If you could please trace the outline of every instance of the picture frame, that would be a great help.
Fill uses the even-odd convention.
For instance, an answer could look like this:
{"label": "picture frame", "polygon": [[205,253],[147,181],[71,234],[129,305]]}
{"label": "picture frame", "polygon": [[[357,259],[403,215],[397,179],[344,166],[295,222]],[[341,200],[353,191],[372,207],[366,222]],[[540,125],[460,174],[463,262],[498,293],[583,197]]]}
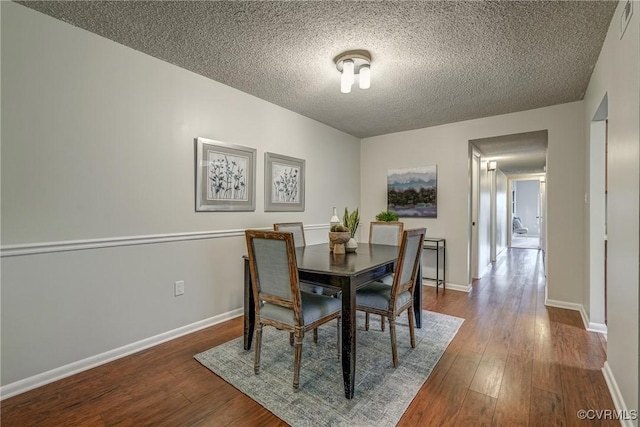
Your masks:
{"label": "picture frame", "polygon": [[235,145],[198,136],[195,140],[195,181],[196,202],[195,207],[196,212],[207,211],[255,211],[256,163],[256,148]]}
{"label": "picture frame", "polygon": [[285,211],[292,212],[301,212],[305,210],[305,160],[278,154],[267,152],[265,154],[265,212]]}
{"label": "picture frame", "polygon": [[437,165],[431,165],[427,166],[401,169],[391,169],[387,171],[387,210],[396,213],[400,217],[414,217],[437,218]]}

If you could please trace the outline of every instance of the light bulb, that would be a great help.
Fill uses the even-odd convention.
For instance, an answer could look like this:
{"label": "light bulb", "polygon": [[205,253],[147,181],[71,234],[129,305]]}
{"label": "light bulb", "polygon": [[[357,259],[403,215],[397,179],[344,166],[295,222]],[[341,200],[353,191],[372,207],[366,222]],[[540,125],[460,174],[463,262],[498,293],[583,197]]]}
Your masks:
{"label": "light bulb", "polygon": [[352,84],[349,80],[345,73],[343,71],[341,78],[341,93],[350,93]]}
{"label": "light bulb", "polygon": [[355,65],[353,61],[353,60],[348,59],[343,61],[343,76],[346,76],[347,79],[350,84],[353,84],[355,80],[354,74],[355,70]]}
{"label": "light bulb", "polygon": [[341,78],[341,93],[351,93],[351,86],[353,85],[355,77],[354,76],[354,62],[349,59],[343,61],[343,66]]}
{"label": "light bulb", "polygon": [[367,64],[365,64],[360,67],[359,72],[359,88],[362,89],[366,89],[370,88],[371,82],[370,66]]}

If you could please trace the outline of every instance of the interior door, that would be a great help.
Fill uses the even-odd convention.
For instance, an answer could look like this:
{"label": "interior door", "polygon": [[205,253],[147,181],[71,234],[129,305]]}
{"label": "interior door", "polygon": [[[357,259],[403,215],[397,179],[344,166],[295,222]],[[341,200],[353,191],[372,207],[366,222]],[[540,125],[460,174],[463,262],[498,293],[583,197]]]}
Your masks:
{"label": "interior door", "polygon": [[480,179],[479,175],[480,171],[480,156],[474,152],[472,158],[472,177],[471,181],[472,205],[472,213],[471,217],[472,225],[471,260],[472,261],[471,270],[471,279],[478,279],[480,274],[479,269],[479,245],[478,222],[479,200],[479,193]]}
{"label": "interior door", "polygon": [[540,249],[546,252],[546,179],[544,176],[540,181],[540,197],[539,206],[540,212],[539,216],[540,236]]}

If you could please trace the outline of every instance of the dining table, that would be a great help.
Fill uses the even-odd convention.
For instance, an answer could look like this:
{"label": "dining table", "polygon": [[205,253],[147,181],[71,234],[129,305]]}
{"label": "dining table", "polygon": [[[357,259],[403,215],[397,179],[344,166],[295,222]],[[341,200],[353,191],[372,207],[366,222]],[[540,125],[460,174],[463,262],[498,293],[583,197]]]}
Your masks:
{"label": "dining table", "polygon": [[[336,254],[330,251],[329,244],[319,244],[296,248],[296,261],[300,281],[313,283],[338,290],[342,301],[341,356],[345,397],[350,400],[354,397],[356,362],[356,289],[392,273],[399,253],[399,247],[390,245],[360,243],[354,253]],[[255,326],[255,303],[251,289],[252,285],[248,259],[245,255],[244,260],[244,350],[250,350]],[[422,297],[421,274],[419,270],[416,279],[416,285],[414,291],[414,311],[417,328],[421,328],[422,314]]]}

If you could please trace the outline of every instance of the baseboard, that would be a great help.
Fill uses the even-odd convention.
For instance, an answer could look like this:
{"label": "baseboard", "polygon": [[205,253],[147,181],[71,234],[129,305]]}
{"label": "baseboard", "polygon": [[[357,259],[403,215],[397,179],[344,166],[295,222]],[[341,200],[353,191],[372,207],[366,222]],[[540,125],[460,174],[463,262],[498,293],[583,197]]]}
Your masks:
{"label": "baseboard", "polygon": [[600,323],[590,322],[589,321],[587,329],[588,331],[600,333],[604,335],[605,339],[606,340],[608,329],[607,331],[607,326],[608,325]]}
{"label": "baseboard", "polygon": [[589,325],[588,317],[584,308],[581,304],[567,302],[555,300],[548,299],[545,294],[545,306],[566,309],[575,311],[579,311],[584,326],[587,330]]}
{"label": "baseboard", "polygon": [[110,362],[179,337],[243,315],[243,307],[209,318],[151,337],[81,360],[0,387],[0,401],[50,383]]}
{"label": "baseboard", "polygon": [[[606,383],[618,414],[623,415],[630,415],[631,411],[627,408],[610,366],[606,360],[605,362],[602,371]],[[621,426],[626,427],[633,427],[638,425],[632,420],[621,419],[620,422]]]}
{"label": "baseboard", "polygon": [[[468,285],[462,285],[450,283],[446,283],[446,290],[450,290],[464,292],[468,293],[470,292],[472,288],[470,284]],[[435,281],[431,281],[423,278],[422,283],[425,286],[435,287]],[[441,283],[440,288],[442,288],[442,284]]]}
{"label": "baseboard", "polygon": [[593,322],[590,322],[589,318],[583,305],[575,303],[571,303],[555,300],[550,300],[547,298],[545,298],[545,305],[551,307],[567,309],[577,311],[579,312],[584,326],[587,331],[599,333],[603,334],[606,340],[607,332],[607,325]]}

